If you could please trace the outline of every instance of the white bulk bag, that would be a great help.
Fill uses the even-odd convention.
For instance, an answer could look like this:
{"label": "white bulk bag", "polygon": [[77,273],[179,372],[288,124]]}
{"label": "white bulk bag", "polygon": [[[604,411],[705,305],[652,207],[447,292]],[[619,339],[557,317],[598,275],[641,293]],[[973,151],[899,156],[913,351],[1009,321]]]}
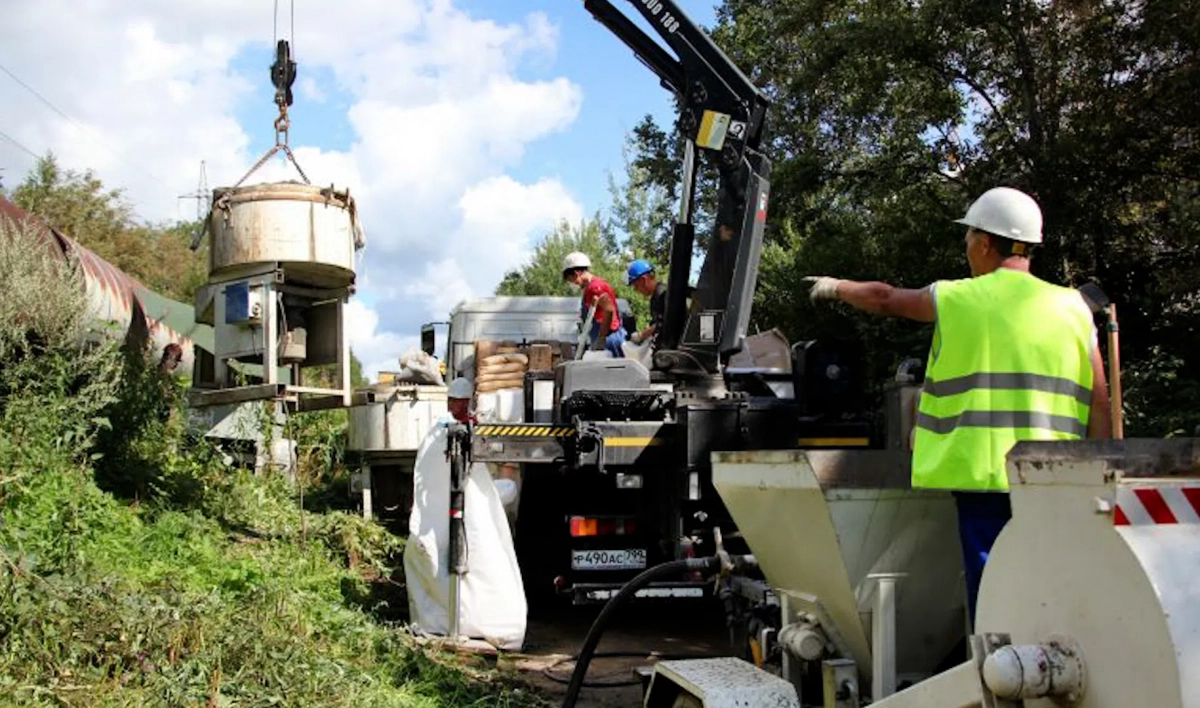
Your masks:
{"label": "white bulk bag", "polygon": [[[527,606],[508,522],[499,495],[484,464],[471,464],[465,487],[464,509],[468,571],[462,578],[460,598],[460,633],[466,637],[485,641],[500,649],[518,650],[522,647],[526,630]],[[419,633],[444,637],[448,633],[450,575],[448,570],[450,467],[446,457],[447,419],[443,418],[425,437],[418,452],[414,469],[414,492],[409,538],[403,554],[411,625]]]}

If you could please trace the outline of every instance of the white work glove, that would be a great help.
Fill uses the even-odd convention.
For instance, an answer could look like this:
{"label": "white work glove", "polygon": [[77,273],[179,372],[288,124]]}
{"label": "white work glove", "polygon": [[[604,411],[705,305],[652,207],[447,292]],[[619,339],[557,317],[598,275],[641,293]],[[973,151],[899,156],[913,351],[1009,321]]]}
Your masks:
{"label": "white work glove", "polygon": [[825,276],[807,276],[802,279],[811,284],[810,297],[814,302],[823,299],[838,299],[837,288],[842,281],[841,279]]}
{"label": "white work glove", "polygon": [[642,332],[636,330],[630,337],[630,341],[634,344],[641,344],[643,340]]}

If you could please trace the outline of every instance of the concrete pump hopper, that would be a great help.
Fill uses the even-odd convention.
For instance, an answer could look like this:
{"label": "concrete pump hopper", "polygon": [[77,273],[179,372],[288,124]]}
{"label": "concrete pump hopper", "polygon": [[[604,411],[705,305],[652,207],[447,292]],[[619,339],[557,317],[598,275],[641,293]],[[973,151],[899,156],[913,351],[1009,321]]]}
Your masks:
{"label": "concrete pump hopper", "polygon": [[897,451],[815,451],[785,450],[713,453],[713,481],[783,608],[781,640],[790,625],[816,629],[826,649],[819,658],[853,659],[863,685],[873,685],[876,698],[894,692],[897,680],[918,680],[933,674],[966,634],[965,590],[954,500],[949,493],[910,489],[908,453]]}

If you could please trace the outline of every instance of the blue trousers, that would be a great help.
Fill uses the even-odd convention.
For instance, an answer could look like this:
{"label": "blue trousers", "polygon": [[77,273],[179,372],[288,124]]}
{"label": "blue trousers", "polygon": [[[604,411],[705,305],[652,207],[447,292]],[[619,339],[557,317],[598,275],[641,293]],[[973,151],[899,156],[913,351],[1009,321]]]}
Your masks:
{"label": "blue trousers", "polygon": [[972,628],[975,621],[976,604],[983,570],[993,544],[1004,526],[1011,517],[1009,494],[1000,492],[954,492],[968,593],[968,603]]}
{"label": "blue trousers", "polygon": [[[626,340],[624,328],[619,328],[615,331],[610,333],[605,339],[605,349],[611,353],[615,358],[623,358],[624,354],[622,349],[622,345]],[[591,342],[595,343],[599,335],[600,323],[593,321],[589,337]]]}

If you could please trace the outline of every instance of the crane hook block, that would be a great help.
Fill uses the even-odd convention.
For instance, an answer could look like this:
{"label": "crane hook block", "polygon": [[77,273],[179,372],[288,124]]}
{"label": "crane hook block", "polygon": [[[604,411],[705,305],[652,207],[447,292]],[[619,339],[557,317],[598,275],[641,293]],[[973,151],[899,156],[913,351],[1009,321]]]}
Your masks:
{"label": "crane hook block", "polygon": [[276,89],[276,101],[288,106],[292,105],[293,97],[291,89],[296,77],[296,63],[292,61],[289,43],[284,39],[277,42],[276,60],[271,66],[271,79]]}

